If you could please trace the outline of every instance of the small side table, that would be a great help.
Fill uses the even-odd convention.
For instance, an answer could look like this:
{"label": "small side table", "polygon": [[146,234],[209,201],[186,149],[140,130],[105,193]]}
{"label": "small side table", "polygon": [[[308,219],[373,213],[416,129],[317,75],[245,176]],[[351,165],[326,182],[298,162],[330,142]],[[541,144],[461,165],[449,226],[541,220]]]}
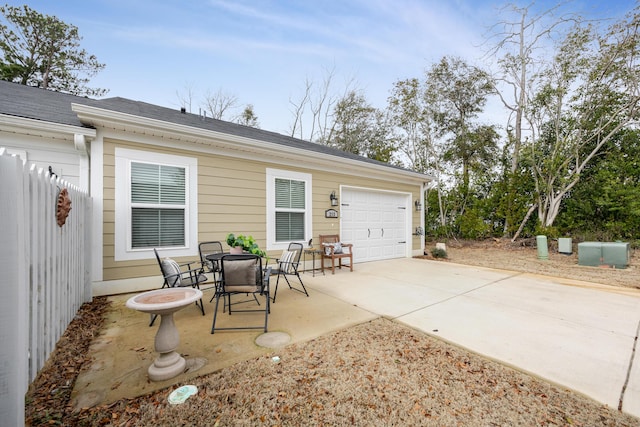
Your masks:
{"label": "small side table", "polygon": [[304,269],[305,274],[308,270],[306,268],[306,259],[307,255],[311,255],[312,259],[312,267],[311,271],[312,273],[312,277],[315,277],[315,271],[321,270],[323,275],[325,274],[322,265],[318,268],[315,267],[315,260],[317,255],[319,255],[319,258],[322,264],[323,260],[322,259],[322,249],[308,248],[303,251],[304,257],[305,271]]}

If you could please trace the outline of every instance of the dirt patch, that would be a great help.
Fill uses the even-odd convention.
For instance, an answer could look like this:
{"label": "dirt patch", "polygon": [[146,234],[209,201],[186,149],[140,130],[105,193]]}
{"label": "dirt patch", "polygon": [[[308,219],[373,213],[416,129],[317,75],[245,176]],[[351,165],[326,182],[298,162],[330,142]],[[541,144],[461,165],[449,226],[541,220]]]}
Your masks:
{"label": "dirt patch", "polygon": [[[515,242],[505,239],[489,239],[481,241],[459,241],[455,240],[443,241],[446,245],[447,258],[442,261],[455,263],[539,274],[610,285],[640,289],[640,259],[635,250],[631,250],[630,264],[628,268],[622,269],[584,266],[578,265],[577,247],[575,243],[573,253],[569,255],[558,253],[557,242],[553,240],[549,241],[548,260],[539,260],[535,239],[526,239]],[[437,242],[432,241],[426,243],[425,249],[429,254],[424,257],[434,259],[430,254]]]}

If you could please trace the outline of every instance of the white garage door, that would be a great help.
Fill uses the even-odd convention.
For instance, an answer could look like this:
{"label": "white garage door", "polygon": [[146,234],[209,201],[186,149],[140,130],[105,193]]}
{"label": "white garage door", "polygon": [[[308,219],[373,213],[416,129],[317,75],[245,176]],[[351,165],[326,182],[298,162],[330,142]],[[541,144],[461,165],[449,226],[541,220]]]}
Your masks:
{"label": "white garage door", "polygon": [[403,257],[407,256],[411,240],[408,234],[410,195],[399,193],[372,191],[360,189],[344,188],[341,195],[341,241],[354,244],[354,262],[362,262]]}

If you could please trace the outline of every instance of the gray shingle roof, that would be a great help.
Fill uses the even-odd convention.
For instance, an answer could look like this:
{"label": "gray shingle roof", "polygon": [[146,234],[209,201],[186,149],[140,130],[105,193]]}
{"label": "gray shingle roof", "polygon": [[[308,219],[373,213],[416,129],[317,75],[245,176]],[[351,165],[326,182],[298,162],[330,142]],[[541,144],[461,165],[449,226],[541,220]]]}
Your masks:
{"label": "gray shingle roof", "polygon": [[211,118],[203,118],[197,114],[185,113],[172,109],[151,104],[119,97],[108,98],[98,100],[81,97],[0,80],[0,114],[75,126],[86,127],[78,118],[71,108],[72,103],[82,104],[122,113],[203,129],[306,150],[316,153],[346,158],[401,170],[405,169],[360,156],[323,145],[302,140],[276,133]]}
{"label": "gray shingle roof", "polygon": [[80,121],[77,116],[71,109],[71,103],[87,101],[92,103],[92,100],[62,93],[54,92],[38,88],[26,86],[15,83],[0,80],[0,113],[18,117],[39,120],[45,122],[49,122],[76,126],[85,127]]}

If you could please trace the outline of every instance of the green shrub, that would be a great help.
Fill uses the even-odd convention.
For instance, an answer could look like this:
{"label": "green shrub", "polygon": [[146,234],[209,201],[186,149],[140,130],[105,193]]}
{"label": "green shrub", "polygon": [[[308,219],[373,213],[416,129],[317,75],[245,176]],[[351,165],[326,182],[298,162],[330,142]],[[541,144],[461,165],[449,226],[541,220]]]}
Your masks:
{"label": "green shrub", "polygon": [[491,224],[483,219],[477,209],[468,209],[459,220],[459,231],[461,236],[466,239],[481,239],[491,236],[493,230]]}
{"label": "green shrub", "polygon": [[553,226],[549,227],[545,227],[539,224],[536,227],[535,231],[536,235],[544,235],[551,239],[555,239],[563,236],[557,228]]}
{"label": "green shrub", "polygon": [[447,258],[447,251],[441,248],[433,248],[431,251],[432,256],[435,258]]}

